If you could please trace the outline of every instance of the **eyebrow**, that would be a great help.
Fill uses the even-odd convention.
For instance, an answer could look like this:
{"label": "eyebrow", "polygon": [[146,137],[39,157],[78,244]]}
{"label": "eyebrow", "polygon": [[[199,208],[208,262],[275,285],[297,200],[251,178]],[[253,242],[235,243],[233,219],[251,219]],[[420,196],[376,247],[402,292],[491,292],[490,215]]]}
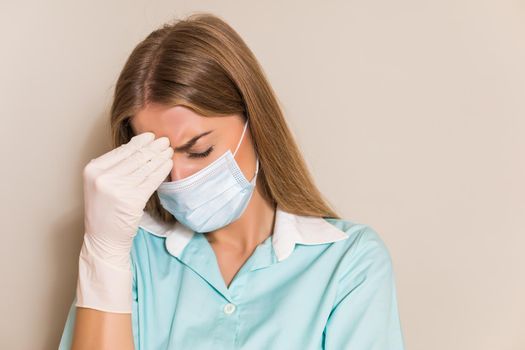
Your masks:
{"label": "eyebrow", "polygon": [[185,143],[184,145],[174,148],[175,152],[185,152],[192,148],[197,141],[202,137],[207,135],[214,131],[214,129],[210,130],[195,136]]}

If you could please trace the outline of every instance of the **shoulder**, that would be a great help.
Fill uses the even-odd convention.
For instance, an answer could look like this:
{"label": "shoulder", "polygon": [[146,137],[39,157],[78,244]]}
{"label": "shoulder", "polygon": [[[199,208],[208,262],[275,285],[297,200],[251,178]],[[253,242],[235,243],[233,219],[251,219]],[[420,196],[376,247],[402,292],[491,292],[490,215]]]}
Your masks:
{"label": "shoulder", "polygon": [[390,278],[392,271],[392,258],[389,250],[379,233],[369,224],[358,223],[348,220],[342,219],[326,218],[324,219],[345,233],[348,238],[334,243],[339,254],[339,261],[337,267],[338,278],[341,283],[348,283],[351,279],[352,283],[357,283],[362,282],[366,279],[381,278]]}
{"label": "shoulder", "polygon": [[364,257],[371,257],[373,256],[381,259],[390,258],[390,253],[380,234],[371,225],[362,223],[357,223],[349,220],[343,219],[325,218],[325,220],[343,232],[347,235],[347,239],[337,242],[345,252],[348,257],[352,256],[353,258]]}
{"label": "shoulder", "polygon": [[380,235],[372,226],[364,224],[356,224],[343,220],[332,220],[332,223],[348,234],[348,239],[337,242],[340,255],[336,269],[337,281],[337,287],[330,314],[325,330],[327,347],[337,349],[357,348],[392,349],[404,349],[404,345],[397,303],[396,288],[390,253]]}

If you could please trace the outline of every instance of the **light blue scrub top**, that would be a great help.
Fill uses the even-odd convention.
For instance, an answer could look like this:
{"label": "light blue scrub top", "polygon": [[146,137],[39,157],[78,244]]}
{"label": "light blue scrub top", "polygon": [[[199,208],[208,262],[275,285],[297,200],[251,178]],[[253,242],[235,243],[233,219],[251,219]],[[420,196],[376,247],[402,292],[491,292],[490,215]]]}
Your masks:
{"label": "light blue scrub top", "polygon": [[[156,221],[146,212],[133,242],[131,254],[133,274],[133,297],[132,322],[134,341],[136,350],[181,349],[197,350],[202,349],[269,349],[306,350],[310,349],[395,350],[405,349],[396,298],[396,289],[391,257],[387,248],[376,231],[371,226],[340,219],[300,216],[286,212],[277,207],[273,234],[259,244],[228,287],[223,279],[213,250],[203,233],[196,233],[178,223],[171,227]],[[76,312],[73,299],[64,329],[59,349],[70,349]]]}

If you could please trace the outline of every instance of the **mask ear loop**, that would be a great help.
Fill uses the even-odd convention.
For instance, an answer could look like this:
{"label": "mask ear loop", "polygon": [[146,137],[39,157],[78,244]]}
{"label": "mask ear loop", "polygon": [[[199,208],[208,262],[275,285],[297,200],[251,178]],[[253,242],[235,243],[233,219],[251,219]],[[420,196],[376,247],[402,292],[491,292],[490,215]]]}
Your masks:
{"label": "mask ear loop", "polygon": [[247,128],[248,122],[248,120],[246,120],[243,131],[241,137],[233,154],[234,158],[236,154],[238,149],[240,146],[242,142],[245,132]]}
{"label": "mask ear loop", "polygon": [[[236,154],[238,149],[240,146],[244,137],[244,135],[248,125],[248,118],[245,123],[243,131],[241,135],[240,141],[239,141],[237,146],[233,154],[233,156],[234,158]],[[255,173],[253,179],[255,180],[259,170],[259,158],[257,154],[256,155],[256,168]]]}

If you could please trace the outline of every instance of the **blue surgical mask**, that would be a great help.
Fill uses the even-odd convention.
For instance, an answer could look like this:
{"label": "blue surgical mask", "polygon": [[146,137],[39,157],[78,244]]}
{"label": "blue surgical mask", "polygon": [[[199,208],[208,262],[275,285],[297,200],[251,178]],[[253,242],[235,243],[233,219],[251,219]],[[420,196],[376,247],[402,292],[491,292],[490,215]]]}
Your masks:
{"label": "blue surgical mask", "polygon": [[257,155],[255,174],[251,181],[247,180],[234,158],[243,139],[248,123],[247,119],[241,137],[233,154],[229,149],[217,159],[199,171],[185,178],[170,182],[164,182],[156,189],[161,205],[181,223],[195,232],[208,232],[216,230],[225,226],[239,218],[246,208],[254,191],[259,165],[259,160]]}

